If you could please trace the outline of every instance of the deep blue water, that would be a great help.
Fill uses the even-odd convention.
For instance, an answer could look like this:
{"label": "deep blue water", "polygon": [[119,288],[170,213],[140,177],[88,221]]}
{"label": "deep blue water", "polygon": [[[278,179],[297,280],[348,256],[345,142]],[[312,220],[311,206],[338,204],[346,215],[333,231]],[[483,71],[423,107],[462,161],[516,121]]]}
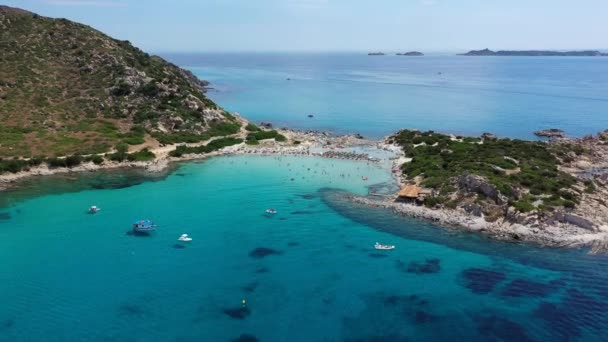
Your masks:
{"label": "deep blue water", "polygon": [[[608,258],[579,251],[546,249],[494,241],[475,235],[461,233],[393,215],[381,209],[354,206],[341,198],[342,191],[366,195],[369,187],[388,183],[391,177],[385,169],[366,163],[292,157],[223,157],[183,164],[167,176],[149,179],[132,171],[103,172],[95,174],[65,175],[28,181],[20,188],[4,194],[0,217],[0,341],[231,341],[242,335],[262,341],[402,341],[409,340],[568,341],[577,340],[600,341],[608,330]],[[132,236],[129,223],[138,218],[153,218],[160,226],[151,236]],[[397,245],[397,250],[382,253],[372,248],[375,241]],[[86,208],[94,203],[103,209],[96,215],[86,214]],[[176,242],[182,232],[195,238],[190,244]],[[268,207],[277,208],[278,214],[270,217],[263,212]]]}
{"label": "deep blue water", "polygon": [[[215,90],[208,95],[230,111],[236,111],[255,121],[269,121],[278,125],[298,128],[331,130],[339,133],[358,132],[370,137],[382,137],[402,128],[428,129],[461,134],[478,135],[484,132],[493,132],[502,136],[531,139],[533,130],[556,127],[563,128],[572,136],[582,136],[608,128],[608,58],[584,57],[482,57],[444,56],[408,57],[396,56],[368,56],[364,54],[182,54],[165,56],[170,60],[193,71],[199,77],[210,81]],[[315,114],[313,119],[308,119],[307,114]]]}
{"label": "deep blue water", "polygon": [[[407,341],[411,340],[500,341],[603,341],[608,331],[608,257],[587,254],[585,250],[561,250],[494,241],[394,215],[382,209],[357,206],[343,200],[343,192],[361,194],[390,184],[390,171],[374,164],[313,158],[241,156],[178,164],[169,174],[152,176],[132,170],[62,175],[27,180],[17,189],[0,195],[0,341]],[[276,56],[210,55],[187,58],[207,67],[193,68],[202,77],[211,79],[219,91],[210,93],[220,104],[254,119],[311,128],[351,129],[369,135],[387,135],[397,121],[404,126],[460,132],[493,131],[505,135],[527,137],[533,128],[559,125],[575,135],[598,130],[606,119],[599,114],[606,95],[605,65],[598,59],[462,59],[446,56],[404,61],[388,56],[381,60],[349,56]],[[139,217],[156,220],[160,229],[149,236],[130,235],[130,224]],[[589,108],[590,120],[572,120],[565,111],[579,106]],[[372,248],[375,241],[397,245],[394,251],[380,253]],[[561,116],[551,125],[541,112],[553,106]],[[434,81],[436,65],[442,65],[443,75],[458,74],[450,81]],[[478,114],[468,117],[458,114],[456,102]],[[194,237],[189,245],[176,241],[183,232]],[[85,211],[90,204],[102,207],[101,212],[92,216]],[[564,78],[558,70],[569,70],[573,80],[560,85]],[[269,206],[279,211],[272,217],[263,213]],[[517,107],[523,108],[519,114],[507,113]],[[490,73],[498,78],[492,87]],[[313,110],[315,119],[304,117]],[[542,99],[536,107],[532,99]]]}

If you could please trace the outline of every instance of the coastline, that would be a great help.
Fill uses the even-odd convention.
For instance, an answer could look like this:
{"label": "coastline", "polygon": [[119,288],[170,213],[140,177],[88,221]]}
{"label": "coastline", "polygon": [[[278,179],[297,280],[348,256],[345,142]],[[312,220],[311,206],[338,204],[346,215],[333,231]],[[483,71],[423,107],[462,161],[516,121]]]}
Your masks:
{"label": "coastline", "polygon": [[[181,145],[192,147],[204,145],[214,140],[215,138],[210,139],[201,143],[161,145],[148,143],[144,145],[132,146],[130,150],[135,151],[145,147],[155,154],[155,159],[148,161],[126,161],[121,162],[106,160],[100,166],[89,161],[73,167],[50,167],[44,164],[16,173],[8,173],[0,174],[0,192],[18,185],[19,181],[28,178],[68,173],[94,172],[100,170],[105,170],[125,168],[139,168],[147,172],[156,173],[164,172],[174,163],[193,160],[201,160],[217,156],[240,155],[288,155],[306,157],[304,156],[379,162],[372,157],[367,157],[365,153],[350,152],[345,150],[360,147],[374,147],[378,142],[365,139],[357,135],[343,135],[333,136],[325,132],[309,131],[302,131],[287,129],[275,129],[280,133],[289,138],[287,143],[278,142],[273,139],[262,140],[259,145],[249,145],[244,142],[236,145],[226,147],[214,152],[199,154],[188,154],[178,157],[169,156],[169,152]],[[233,136],[243,138],[247,132],[241,132]],[[296,146],[293,141],[300,141]],[[247,121],[242,120],[245,126]]]}
{"label": "coastline", "polygon": [[[211,142],[214,138],[201,143],[189,144],[182,144],[147,146],[156,155],[152,161],[106,161],[100,165],[89,162],[70,168],[50,168],[45,164],[17,173],[8,173],[0,175],[0,192],[18,185],[19,181],[26,178],[66,173],[94,172],[100,170],[127,168],[138,168],[151,173],[159,173],[167,171],[172,164],[185,161],[205,159],[218,156],[245,155],[270,155],[348,159],[371,163],[384,163],[384,167],[390,172],[395,185],[400,187],[408,183],[400,170],[401,165],[409,161],[398,146],[388,143],[384,140],[376,141],[365,139],[359,135],[345,135],[333,136],[325,132],[275,129],[281,134],[287,137],[287,142],[278,142],[273,139],[261,140],[258,145],[249,145],[244,142],[209,153],[201,154],[188,154],[178,157],[170,156],[170,152],[180,145],[194,147]],[[585,227],[578,222],[565,220],[548,224],[532,220],[512,220],[518,213],[508,213],[500,219],[488,221],[481,215],[477,216],[461,207],[451,208],[429,208],[424,206],[396,201],[396,195],[370,193],[366,196],[344,195],[346,199],[354,205],[383,208],[399,215],[432,222],[448,229],[457,229],[482,234],[498,240],[520,243],[524,242],[546,247],[589,248],[592,253],[608,252],[608,226],[603,219],[591,227]],[[590,214],[597,218],[599,213],[585,213],[584,209],[579,209],[568,215],[588,221]],[[366,153],[373,151],[384,154],[383,158],[378,158]],[[243,131],[233,136],[243,138],[247,132]],[[587,168],[598,163],[586,163]],[[572,173],[581,172],[571,168]],[[134,150],[143,146],[133,146]],[[246,124],[247,120],[241,119]]]}

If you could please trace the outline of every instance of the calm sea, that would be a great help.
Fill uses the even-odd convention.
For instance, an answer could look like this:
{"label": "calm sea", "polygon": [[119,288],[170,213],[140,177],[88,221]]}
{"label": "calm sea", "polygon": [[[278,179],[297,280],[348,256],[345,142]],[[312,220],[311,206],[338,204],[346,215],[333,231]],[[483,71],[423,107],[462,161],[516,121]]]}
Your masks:
{"label": "calm sea", "polygon": [[[239,156],[179,164],[170,174],[151,177],[129,170],[29,179],[18,189],[0,195],[0,341],[432,341],[603,341],[608,331],[608,257],[587,255],[585,251],[562,250],[499,242],[396,216],[382,209],[357,207],[341,199],[344,192],[362,194],[390,185],[390,171],[374,164],[313,158]],[[217,90],[211,94],[221,105],[257,120],[308,128],[358,131],[371,136],[385,135],[397,126],[464,132],[492,131],[505,135],[527,137],[533,128],[558,125],[575,134],[598,130],[606,120],[600,113],[605,101],[606,80],[599,75],[606,70],[600,59],[464,59],[445,57],[411,60],[349,56],[314,56],[204,55],[185,59],[196,73],[212,81]],[[131,222],[144,217],[156,221],[159,230],[147,237],[130,234]],[[397,245],[394,251],[380,252],[372,248],[375,242]],[[588,109],[587,120],[566,113],[568,108]],[[97,215],[85,213],[90,204],[103,208]],[[177,238],[187,232],[194,241],[179,244]],[[573,80],[559,86],[566,70]],[[277,215],[265,215],[266,208],[276,208]],[[453,77],[457,80],[433,81],[436,77]],[[555,119],[548,118],[549,107],[555,109]],[[490,74],[501,80],[490,84]]]}
{"label": "calm sea", "polygon": [[608,58],[586,57],[487,57],[443,56],[408,57],[391,55],[381,56],[368,56],[364,54],[181,54],[164,56],[172,61],[191,70],[199,77],[210,81],[214,89],[209,95],[226,109],[238,112],[255,121],[268,121],[278,125],[306,129],[323,129],[339,133],[356,132],[372,137],[382,137],[402,128],[415,128],[473,135],[490,132],[509,137],[532,139],[534,130],[557,127],[566,130],[571,136],[580,136],[608,129]]}

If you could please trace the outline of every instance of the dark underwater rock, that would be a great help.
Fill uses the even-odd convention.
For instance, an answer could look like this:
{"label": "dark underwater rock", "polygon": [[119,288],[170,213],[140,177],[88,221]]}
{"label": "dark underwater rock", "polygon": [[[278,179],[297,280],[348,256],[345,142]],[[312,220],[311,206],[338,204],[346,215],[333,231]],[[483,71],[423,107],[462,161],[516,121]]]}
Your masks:
{"label": "dark underwater rock", "polygon": [[270,248],[263,247],[259,247],[249,252],[249,256],[253,258],[260,259],[273,255],[278,255],[282,254],[281,252]]}
{"label": "dark underwater rock", "polygon": [[259,283],[254,281],[241,287],[242,290],[247,293],[251,293],[255,291],[259,284]]}
{"label": "dark underwater rock", "polygon": [[357,338],[352,338],[344,339],[343,342],[408,342],[412,341],[409,338],[395,334],[391,334],[389,335],[379,335],[369,336]]}
{"label": "dark underwater rock", "polygon": [[6,212],[0,212],[0,220],[10,220],[12,217],[10,213]]}
{"label": "dark underwater rock", "polygon": [[411,273],[420,274],[428,274],[437,273],[441,270],[440,263],[440,259],[428,259],[423,263],[415,262],[411,262],[407,268],[407,272]]}
{"label": "dark underwater rock", "polygon": [[289,242],[287,245],[290,247],[295,247],[301,245],[297,242]]}
{"label": "dark underwater rock", "polygon": [[268,273],[270,270],[268,268],[264,267],[261,267],[255,270],[256,275],[257,274]]}
{"label": "dark underwater rock", "polygon": [[0,331],[5,330],[7,330],[11,328],[15,325],[15,321],[12,319],[6,319],[1,322],[0,323]]}
{"label": "dark underwater rock", "polygon": [[538,307],[533,313],[534,316],[541,319],[547,323],[553,333],[562,339],[569,340],[576,337],[580,337],[581,333],[581,327],[577,323],[575,317],[572,317],[568,310],[562,310],[557,304],[546,302],[541,302]]}
{"label": "dark underwater rock", "polygon": [[501,292],[501,296],[510,297],[545,297],[557,289],[558,283],[546,284],[525,279],[521,278],[514,280],[505,286]]}
{"label": "dark underwater rock", "polygon": [[314,194],[302,194],[300,195],[296,195],[299,197],[303,199],[310,200],[314,199],[318,197],[318,195]]}
{"label": "dark underwater rock", "polygon": [[224,313],[233,319],[242,320],[248,317],[251,313],[250,309],[249,308],[245,306],[240,306],[242,307],[232,308],[228,308],[223,310]]}
{"label": "dark underwater rock", "polygon": [[470,268],[463,271],[462,275],[465,281],[465,286],[470,289],[473,293],[480,294],[486,294],[492,291],[495,287],[498,284],[506,279],[506,275],[504,273],[497,271],[479,268]]}
{"label": "dark underwater rock", "polygon": [[[529,337],[528,337],[524,328],[515,322],[509,320],[495,315],[485,317],[477,318],[478,330],[480,334],[489,340],[493,341],[495,340],[499,341],[522,342],[532,342],[533,340]],[[495,337],[495,339],[491,339],[490,337]]]}
{"label": "dark underwater rock", "polygon": [[234,339],[231,340],[231,342],[258,342],[259,340],[258,338],[253,335],[247,334],[243,334],[238,337]]}
{"label": "dark underwater rock", "polygon": [[306,215],[313,214],[316,212],[312,211],[304,210],[300,210],[298,211],[294,211],[290,213],[293,215]]}
{"label": "dark underwater rock", "polygon": [[145,311],[141,306],[127,303],[120,306],[118,310],[121,315],[134,316],[141,316],[145,314]]}
{"label": "dark underwater rock", "polygon": [[423,310],[418,310],[417,312],[416,310],[414,321],[415,319],[416,324],[423,324],[430,323],[436,321],[438,317],[427,312]]}

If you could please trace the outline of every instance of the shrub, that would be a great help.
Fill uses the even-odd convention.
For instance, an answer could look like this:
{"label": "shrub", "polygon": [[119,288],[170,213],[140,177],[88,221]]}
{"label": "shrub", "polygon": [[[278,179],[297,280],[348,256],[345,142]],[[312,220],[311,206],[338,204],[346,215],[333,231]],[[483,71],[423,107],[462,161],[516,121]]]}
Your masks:
{"label": "shrub", "polygon": [[272,131],[261,131],[250,133],[249,133],[247,137],[247,141],[252,141],[256,140],[258,141],[268,139],[274,139],[281,142],[287,140],[287,138],[279,133],[275,130],[270,130]]}
{"label": "shrub", "polygon": [[260,129],[257,125],[250,123],[244,128],[248,131],[252,132],[256,132],[261,130]]}
{"label": "shrub", "polygon": [[65,165],[69,168],[80,165],[81,164],[83,159],[82,156],[78,155],[73,155],[65,158]]}
{"label": "shrub", "polygon": [[525,213],[530,212],[536,209],[532,204],[526,201],[518,201],[514,203],[513,204],[514,208],[523,213]]}
{"label": "shrub", "polygon": [[147,161],[152,160],[155,158],[155,154],[147,149],[148,148],[145,148],[141,150],[127,155],[127,159],[130,161]]}

